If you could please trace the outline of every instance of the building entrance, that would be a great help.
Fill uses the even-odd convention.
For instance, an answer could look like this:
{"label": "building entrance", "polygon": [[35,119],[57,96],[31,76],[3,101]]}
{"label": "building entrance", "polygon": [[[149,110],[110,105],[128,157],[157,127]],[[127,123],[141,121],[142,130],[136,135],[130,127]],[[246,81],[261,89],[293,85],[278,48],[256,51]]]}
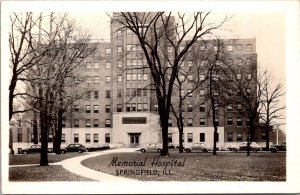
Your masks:
{"label": "building entrance", "polygon": [[140,144],[140,137],[141,133],[129,133],[129,137],[130,141],[129,139],[129,145],[132,146],[139,146]]}

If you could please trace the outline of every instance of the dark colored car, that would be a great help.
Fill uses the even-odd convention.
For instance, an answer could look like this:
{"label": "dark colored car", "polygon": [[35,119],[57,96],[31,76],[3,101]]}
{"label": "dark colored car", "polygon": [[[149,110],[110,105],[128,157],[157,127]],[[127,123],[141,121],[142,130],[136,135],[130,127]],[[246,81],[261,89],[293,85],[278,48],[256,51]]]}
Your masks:
{"label": "dark colored car", "polygon": [[[37,153],[41,153],[41,146],[37,144],[33,144],[35,145],[31,145],[31,147],[23,149],[21,151],[22,154],[30,154]],[[49,150],[48,148],[48,152],[52,152]]]}
{"label": "dark colored car", "polygon": [[146,152],[160,152],[162,149],[162,144],[160,143],[152,143],[154,144],[150,144],[147,146],[142,148],[141,151],[141,152],[145,153]]}
{"label": "dark colored car", "polygon": [[88,152],[88,151],[85,146],[84,146],[81,144],[69,144],[66,148],[62,148],[61,151],[62,153],[71,152],[76,152],[80,153],[84,152]]}
{"label": "dark colored car", "polygon": [[[261,151],[262,149],[260,145],[259,145],[255,142],[251,142],[250,147],[250,151],[257,152],[257,151]],[[234,149],[232,147],[232,151],[233,151],[237,152],[238,150],[243,151],[247,151],[247,142],[243,142],[238,148]]]}
{"label": "dark colored car", "polygon": [[270,146],[270,150],[273,154],[274,153],[278,151],[286,151],[286,142],[284,142],[280,144],[275,144]]}
{"label": "dark colored car", "polygon": [[185,146],[184,151],[188,153],[194,151],[201,151],[206,153],[207,152],[210,150],[212,150],[212,149],[208,144],[204,143],[194,143],[193,145]]}

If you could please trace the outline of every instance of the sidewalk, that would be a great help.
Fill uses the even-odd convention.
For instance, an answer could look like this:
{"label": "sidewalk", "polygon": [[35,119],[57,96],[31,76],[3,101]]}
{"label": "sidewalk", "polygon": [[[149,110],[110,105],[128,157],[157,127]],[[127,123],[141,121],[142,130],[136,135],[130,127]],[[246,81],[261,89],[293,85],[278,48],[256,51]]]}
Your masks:
{"label": "sidewalk", "polygon": [[102,155],[112,153],[117,153],[121,152],[124,153],[129,152],[127,153],[133,152],[137,149],[135,148],[120,148],[118,149],[114,149],[98,152],[94,152],[90,154],[76,157],[68,159],[58,162],[49,164],[50,165],[62,165],[63,168],[71,172],[80,176],[92,179],[98,181],[105,181],[109,182],[114,181],[138,181],[136,180],[118,176],[115,176],[91,169],[86,167],[81,164],[82,161],[86,159]]}

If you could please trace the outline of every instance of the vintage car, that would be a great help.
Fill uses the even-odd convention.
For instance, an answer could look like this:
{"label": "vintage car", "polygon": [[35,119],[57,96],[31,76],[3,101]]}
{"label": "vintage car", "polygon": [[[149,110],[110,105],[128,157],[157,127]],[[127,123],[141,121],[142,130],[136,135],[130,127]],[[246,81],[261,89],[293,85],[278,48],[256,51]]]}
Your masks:
{"label": "vintage car", "polygon": [[150,144],[147,146],[142,148],[140,151],[144,153],[147,152],[160,152],[162,148],[162,144],[160,143],[152,143],[154,144]]}
{"label": "vintage car", "polygon": [[278,144],[274,144],[270,146],[270,150],[273,154],[274,153],[278,151],[286,151],[286,142],[285,142]]}
{"label": "vintage car", "polygon": [[84,152],[88,152],[88,151],[84,145],[80,144],[69,144],[66,148],[62,148],[61,151],[62,153],[73,152],[83,153]]}
{"label": "vintage car", "polygon": [[184,147],[184,151],[188,153],[194,151],[192,152],[197,151],[208,152],[209,150],[213,150],[212,149],[208,144],[204,143],[195,143],[189,146],[186,146]]}
{"label": "vintage car", "polygon": [[[239,151],[247,151],[247,142],[243,142],[239,147],[232,147],[231,150],[236,152]],[[262,149],[262,147],[255,142],[251,142],[250,147],[250,151],[257,152],[257,151],[261,151]]]}
{"label": "vintage car", "polygon": [[[30,154],[37,153],[41,153],[41,146],[37,144],[35,144],[31,145],[29,148],[21,149],[20,153],[21,152],[23,154]],[[49,150],[48,148],[48,152],[51,152],[50,148]]]}

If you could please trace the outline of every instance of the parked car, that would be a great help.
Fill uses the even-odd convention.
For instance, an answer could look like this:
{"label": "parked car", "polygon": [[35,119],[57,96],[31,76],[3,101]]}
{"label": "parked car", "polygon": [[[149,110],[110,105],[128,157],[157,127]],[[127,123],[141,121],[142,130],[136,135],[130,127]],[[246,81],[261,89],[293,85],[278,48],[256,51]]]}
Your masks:
{"label": "parked car", "polygon": [[209,152],[207,151],[212,150],[210,146],[208,144],[204,143],[194,143],[193,145],[187,146],[184,147],[184,151],[188,153],[189,152],[196,151]]}
{"label": "parked car", "polygon": [[279,151],[286,151],[286,142],[285,142],[278,144],[274,144],[270,146],[270,151],[273,153]]}
{"label": "parked car", "polygon": [[[30,154],[37,153],[41,153],[41,146],[37,144],[34,144],[29,147],[30,148],[21,149],[21,153],[24,154]],[[51,149],[48,149],[48,152],[51,152]]]}
{"label": "parked car", "polygon": [[[257,151],[261,151],[262,149],[262,147],[255,142],[251,142],[250,147],[250,151],[257,152]],[[235,148],[236,149],[233,149],[231,150],[237,152],[238,150],[241,151],[247,151],[247,142],[243,142],[240,146]]]}
{"label": "parked car", "polygon": [[66,148],[62,148],[61,151],[63,153],[72,152],[76,152],[80,153],[84,152],[88,152],[88,151],[84,145],[80,144],[69,144]]}
{"label": "parked car", "polygon": [[153,143],[155,144],[150,144],[147,146],[142,148],[141,151],[141,152],[145,153],[146,152],[160,152],[162,148],[162,144],[160,143]]}

